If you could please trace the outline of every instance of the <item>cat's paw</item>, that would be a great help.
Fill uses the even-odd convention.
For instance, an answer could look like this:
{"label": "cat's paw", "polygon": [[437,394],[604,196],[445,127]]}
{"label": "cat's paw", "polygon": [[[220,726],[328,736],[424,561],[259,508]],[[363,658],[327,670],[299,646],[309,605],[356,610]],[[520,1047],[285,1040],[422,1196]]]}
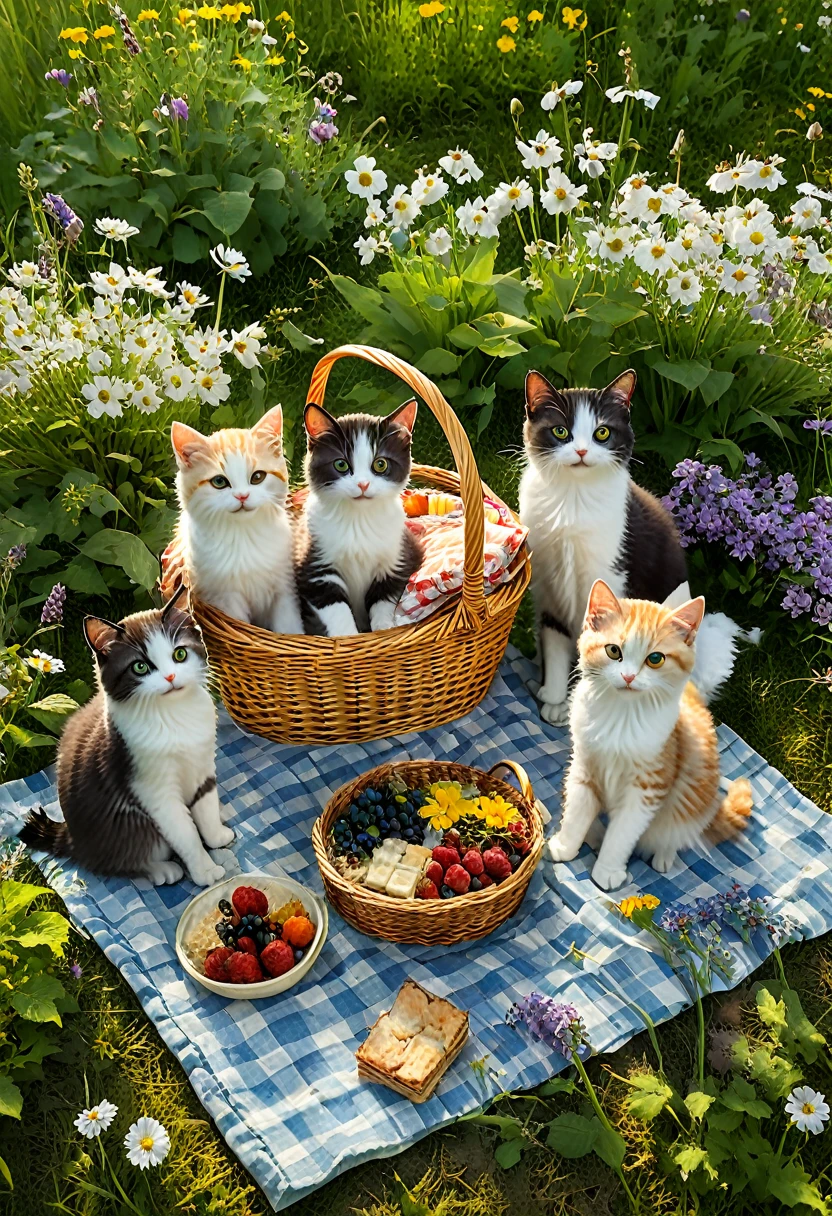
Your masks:
{"label": "cat's paw", "polygon": [[651,860],[651,865],[653,869],[662,874],[668,873],[674,865],[677,859],[677,853],[675,850],[671,853],[667,852],[658,852],[654,854]]}
{"label": "cat's paw", "polygon": [[611,868],[596,862],[591,874],[593,882],[602,889],[606,891],[616,890],[626,885],[628,878],[627,868]]}
{"label": "cat's paw", "polygon": [[183,868],[179,863],[169,860],[149,863],[147,870],[147,876],[154,885],[168,885],[178,883],[184,876]]}
{"label": "cat's paw", "polygon": [[573,860],[578,854],[580,850],[580,845],[573,847],[565,842],[560,838],[560,834],[557,834],[548,841],[548,848],[551,859],[556,862],[565,862]]}
{"label": "cat's paw", "polygon": [[557,702],[552,702],[542,701],[540,707],[540,713],[542,718],[551,725],[560,726],[568,725],[569,715],[569,704],[567,699]]}
{"label": "cat's paw", "polygon": [[189,868],[190,877],[196,886],[207,887],[222,880],[225,876],[224,868],[213,861],[206,855],[205,859],[199,861]]}
{"label": "cat's paw", "polygon": [[202,833],[204,843],[208,849],[216,849],[228,847],[235,840],[236,836],[234,830],[224,824],[221,824],[206,833]]}

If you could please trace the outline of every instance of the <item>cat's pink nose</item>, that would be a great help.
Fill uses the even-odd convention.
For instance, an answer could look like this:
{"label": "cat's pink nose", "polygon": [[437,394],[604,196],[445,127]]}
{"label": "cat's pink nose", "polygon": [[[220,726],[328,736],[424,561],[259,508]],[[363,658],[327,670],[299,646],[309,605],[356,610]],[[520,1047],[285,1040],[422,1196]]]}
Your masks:
{"label": "cat's pink nose", "polygon": [[173,674],[169,674],[164,677],[167,682],[172,683],[175,679],[175,673],[171,673]]}
{"label": "cat's pink nose", "polygon": [[362,492],[366,492],[369,487],[369,481],[360,481],[357,483],[359,488]]}
{"label": "cat's pink nose", "polygon": [[239,493],[235,494],[235,498],[242,503],[248,500],[249,494],[248,492],[245,493]]}
{"label": "cat's pink nose", "polygon": [[631,674],[626,674],[622,673],[622,678],[629,687],[635,678],[635,673]]}
{"label": "cat's pink nose", "polygon": [[587,449],[575,449],[577,455],[582,459],[587,453]]}

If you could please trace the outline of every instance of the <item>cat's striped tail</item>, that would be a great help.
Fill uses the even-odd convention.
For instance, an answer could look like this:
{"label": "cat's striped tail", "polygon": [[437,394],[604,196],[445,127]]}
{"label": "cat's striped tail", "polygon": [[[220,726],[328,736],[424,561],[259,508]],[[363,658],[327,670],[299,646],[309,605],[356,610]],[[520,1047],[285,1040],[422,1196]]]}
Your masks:
{"label": "cat's striped tail", "polygon": [[747,828],[753,805],[753,796],[750,782],[745,778],[740,778],[730,783],[716,816],[705,833],[707,840],[714,845],[732,838],[739,834]]}
{"label": "cat's striped tail", "polygon": [[38,851],[44,851],[55,857],[70,857],[69,832],[65,822],[52,820],[41,807],[30,812],[17,836],[27,846]]}

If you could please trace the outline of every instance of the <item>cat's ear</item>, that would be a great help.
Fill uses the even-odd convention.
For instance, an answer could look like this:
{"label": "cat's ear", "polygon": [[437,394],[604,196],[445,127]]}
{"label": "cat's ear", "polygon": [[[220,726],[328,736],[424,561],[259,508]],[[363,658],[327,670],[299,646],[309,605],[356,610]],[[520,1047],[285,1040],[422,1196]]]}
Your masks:
{"label": "cat's ear", "polygon": [[169,617],[175,613],[190,616],[188,593],[188,587],[183,581],[176,589],[171,597],[163,607],[161,616],[163,621],[166,621]]}
{"label": "cat's ear", "polygon": [[604,581],[599,579],[595,581],[590,591],[585,618],[585,627],[595,631],[599,630],[610,616],[617,616],[621,614],[621,604],[611,589]]}
{"label": "cat's ear", "polygon": [[565,414],[566,410],[566,403],[557,390],[539,371],[532,370],[527,373],[525,381],[525,400],[526,414],[529,419],[533,419],[537,412],[547,407],[555,407]]}
{"label": "cat's ear", "polygon": [[173,421],[171,429],[171,440],[177,463],[181,469],[191,467],[196,459],[207,454],[209,446],[208,438],[193,428],[181,422]]}
{"label": "cat's ear", "polygon": [[304,409],[304,426],[311,441],[316,441],[326,434],[333,434],[340,433],[341,429],[336,419],[320,406],[311,402]]}
{"label": "cat's ear", "polygon": [[670,622],[675,627],[681,632],[687,645],[692,645],[703,619],[705,611],[705,598],[700,596],[674,610]]}
{"label": "cat's ear", "polygon": [[395,409],[391,414],[387,415],[386,420],[388,427],[394,424],[398,424],[406,429],[411,436],[415,425],[418,404],[415,398],[404,403]]}
{"label": "cat's ear", "polygon": [[280,442],[283,431],[283,413],[281,404],[277,404],[264,414],[260,419],[251,429],[253,435],[270,443]]}
{"label": "cat's ear", "polygon": [[637,379],[635,370],[628,369],[613,380],[603,391],[603,396],[611,395],[617,398],[622,406],[629,410],[632,396],[636,386]]}
{"label": "cat's ear", "polygon": [[83,623],[83,627],[86,640],[93,653],[97,655],[103,655],[123,632],[120,626],[103,618],[92,616],[85,616]]}

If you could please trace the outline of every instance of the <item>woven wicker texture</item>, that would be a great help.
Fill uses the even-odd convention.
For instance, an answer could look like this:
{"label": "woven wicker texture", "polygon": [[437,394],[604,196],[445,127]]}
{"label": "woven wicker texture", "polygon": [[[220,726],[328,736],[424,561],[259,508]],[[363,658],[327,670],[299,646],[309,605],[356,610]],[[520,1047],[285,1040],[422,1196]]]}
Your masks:
{"label": "woven wicker texture", "polygon": [[[440,761],[419,760],[381,765],[338,789],[313,827],[312,842],[328,900],[345,920],[362,932],[398,942],[426,945],[449,945],[486,936],[517,910],[524,896],[543,848],[543,827],[529,779],[523,767],[511,761],[500,762],[487,773],[468,766]],[[395,899],[351,882],[342,877],[330,861],[326,845],[335,821],[365,787],[386,784],[394,775],[411,788],[418,788],[436,781],[459,781],[462,785],[475,784],[482,794],[500,794],[523,812],[529,822],[532,845],[521,866],[500,884],[446,900]],[[504,766],[514,773],[521,787],[520,792],[494,774]]]}
{"label": "woven wicker texture", "polygon": [[348,345],[335,349],[320,360],[313,373],[307,400],[323,405],[329,373],[337,360],[348,356],[362,359],[396,374],[428,405],[447,437],[459,474],[419,464],[413,467],[414,479],[461,496],[465,506],[465,551],[463,592],[425,621],[385,631],[338,638],[279,635],[231,618],[212,606],[197,601],[193,605],[227,709],[242,727],[278,742],[314,745],[360,741],[420,730],[461,717],[479,703],[487,691],[505,649],[514,616],[530,580],[530,560],[525,543],[513,562],[514,577],[485,597],[483,584],[484,542],[483,487],[468,438],[463,427],[436,386],[419,371],[393,355],[369,346]]}

